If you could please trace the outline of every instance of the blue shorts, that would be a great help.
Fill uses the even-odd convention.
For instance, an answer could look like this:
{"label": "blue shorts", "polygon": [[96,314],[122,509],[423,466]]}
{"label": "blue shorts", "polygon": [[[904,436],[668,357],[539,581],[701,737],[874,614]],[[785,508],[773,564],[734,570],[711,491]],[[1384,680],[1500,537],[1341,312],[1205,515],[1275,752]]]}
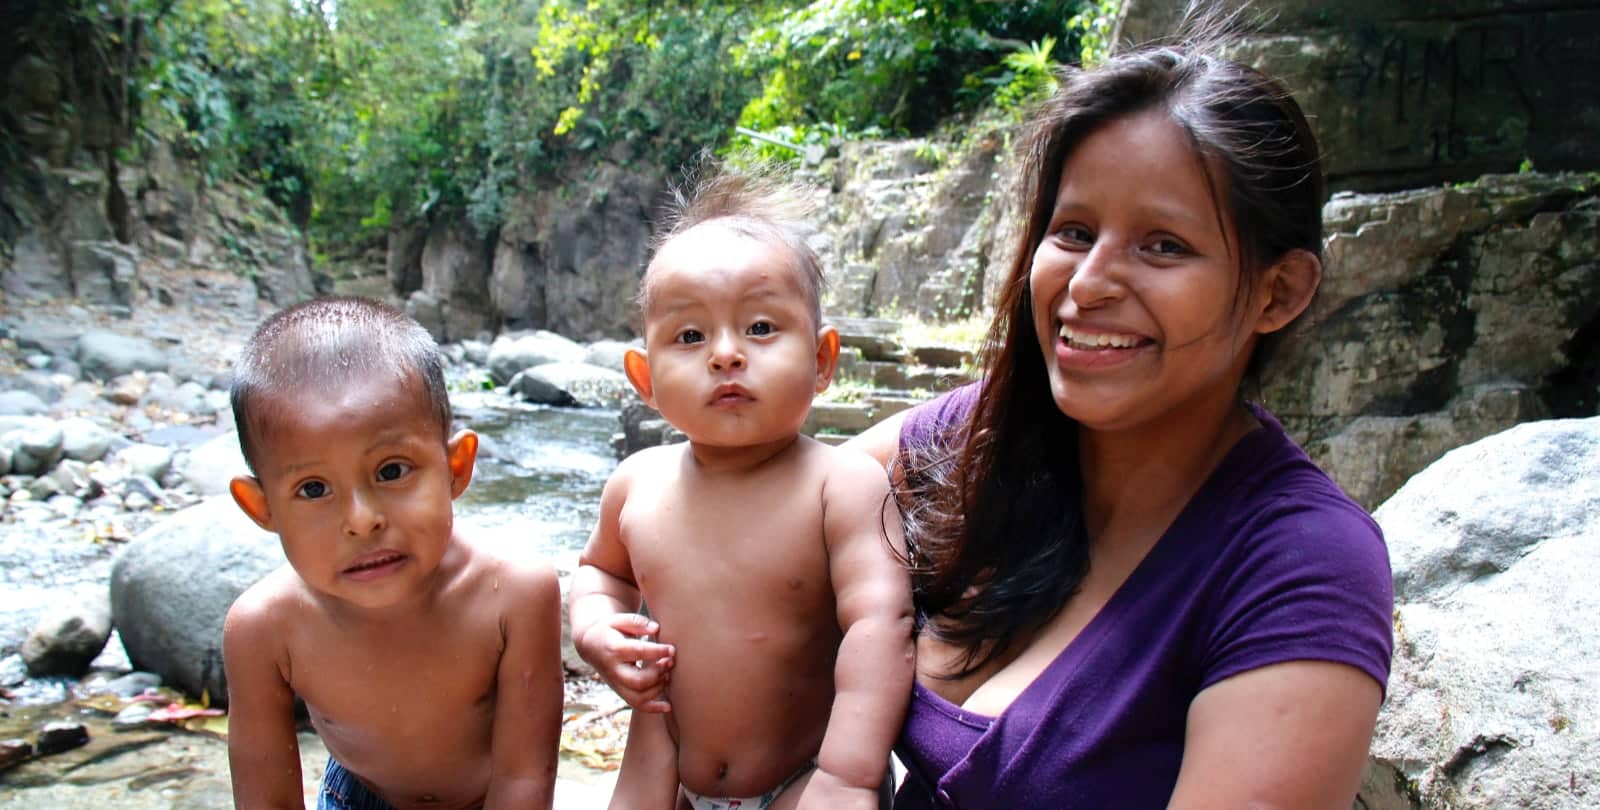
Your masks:
{"label": "blue shorts", "polygon": [[392,806],[371,791],[350,772],[330,756],[323,777],[317,806],[318,810],[395,810]]}

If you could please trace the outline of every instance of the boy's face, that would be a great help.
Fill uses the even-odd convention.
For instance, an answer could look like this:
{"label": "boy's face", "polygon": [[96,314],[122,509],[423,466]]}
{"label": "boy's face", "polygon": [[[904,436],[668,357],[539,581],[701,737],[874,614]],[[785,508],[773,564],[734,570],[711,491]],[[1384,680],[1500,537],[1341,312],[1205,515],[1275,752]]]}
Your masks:
{"label": "boy's face", "polygon": [[293,399],[267,394],[255,405],[263,415],[256,461],[257,478],[238,477],[231,486],[236,501],[260,526],[279,535],[289,563],[313,590],[368,609],[393,605],[424,590],[451,542],[453,524],[452,501],[469,483],[477,446],[476,435],[464,430],[446,443],[417,376],[404,379],[372,374],[318,386]]}
{"label": "boy's face", "polygon": [[630,353],[627,366],[629,376],[645,401],[698,445],[742,448],[794,436],[803,424],[814,394],[828,387],[838,352],[837,332],[814,322],[812,300],[791,251],[775,240],[749,237],[714,221],[694,227],[663,245],[647,272],[648,310],[644,313],[646,356]]}

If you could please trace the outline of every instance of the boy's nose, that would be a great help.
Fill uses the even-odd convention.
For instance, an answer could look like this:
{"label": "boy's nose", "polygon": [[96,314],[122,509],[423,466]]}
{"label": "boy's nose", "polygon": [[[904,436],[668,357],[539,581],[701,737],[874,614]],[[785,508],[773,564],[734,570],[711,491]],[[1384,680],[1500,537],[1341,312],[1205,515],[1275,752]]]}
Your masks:
{"label": "boy's nose", "polygon": [[375,498],[368,494],[357,492],[350,497],[348,508],[346,509],[344,531],[346,535],[357,537],[368,536],[384,528],[387,522]]}

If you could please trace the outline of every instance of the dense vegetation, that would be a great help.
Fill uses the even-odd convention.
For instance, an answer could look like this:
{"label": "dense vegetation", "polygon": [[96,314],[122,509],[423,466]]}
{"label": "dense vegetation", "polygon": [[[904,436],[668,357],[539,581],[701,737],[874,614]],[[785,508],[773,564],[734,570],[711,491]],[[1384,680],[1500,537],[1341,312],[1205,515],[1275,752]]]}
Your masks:
{"label": "dense vegetation", "polygon": [[675,166],[704,149],[727,149],[751,131],[767,136],[750,143],[784,156],[771,139],[803,145],[861,136],[925,132],[949,116],[984,109],[1015,110],[1050,86],[1052,66],[1099,42],[1110,0],[813,0],[181,0],[64,0],[45,16],[91,31],[107,65],[126,64],[127,160],[154,138],[176,143],[213,178],[243,176],[262,186],[325,250],[370,244],[390,223],[426,215],[463,216],[485,234],[500,226],[517,189],[577,182],[597,158]]}

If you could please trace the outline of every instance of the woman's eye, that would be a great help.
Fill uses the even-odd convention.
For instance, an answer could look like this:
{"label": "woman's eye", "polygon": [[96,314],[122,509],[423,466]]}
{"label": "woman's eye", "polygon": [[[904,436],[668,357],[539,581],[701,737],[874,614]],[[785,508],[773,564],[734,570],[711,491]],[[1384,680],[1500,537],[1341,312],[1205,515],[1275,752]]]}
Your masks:
{"label": "woman's eye", "polygon": [[1087,228],[1080,225],[1070,224],[1058,228],[1056,232],[1057,236],[1067,242],[1077,244],[1089,244],[1093,242],[1093,235]]}
{"label": "woman's eye", "polygon": [[704,335],[698,331],[690,329],[679,333],[675,341],[683,344],[694,344],[704,341]]}
{"label": "woman's eye", "polygon": [[299,496],[304,498],[313,500],[325,497],[328,493],[329,489],[324,482],[316,481],[309,481],[300,485],[296,491]]}
{"label": "woman's eye", "polygon": [[394,481],[404,476],[410,469],[409,465],[399,462],[390,462],[381,466],[378,471],[377,476],[380,481]]}
{"label": "woman's eye", "polygon": [[1151,251],[1157,255],[1168,256],[1178,256],[1188,254],[1188,249],[1184,244],[1176,240],[1168,238],[1164,238],[1156,240],[1151,246]]}
{"label": "woman's eye", "polygon": [[750,326],[747,333],[754,336],[762,336],[772,334],[774,327],[770,322],[764,321],[758,321]]}

